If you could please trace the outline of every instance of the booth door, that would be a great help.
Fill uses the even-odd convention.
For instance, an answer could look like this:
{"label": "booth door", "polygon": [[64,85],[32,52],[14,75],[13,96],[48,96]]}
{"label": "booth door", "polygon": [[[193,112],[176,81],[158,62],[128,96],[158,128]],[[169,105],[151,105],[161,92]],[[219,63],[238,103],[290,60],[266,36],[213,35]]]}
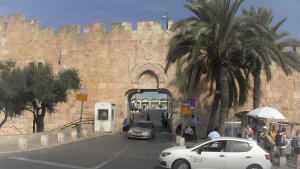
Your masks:
{"label": "booth door", "polygon": [[109,109],[98,109],[98,121],[99,119],[101,124],[100,124],[104,129],[104,131],[110,131],[110,127],[111,129],[110,125],[111,125],[109,121]]}

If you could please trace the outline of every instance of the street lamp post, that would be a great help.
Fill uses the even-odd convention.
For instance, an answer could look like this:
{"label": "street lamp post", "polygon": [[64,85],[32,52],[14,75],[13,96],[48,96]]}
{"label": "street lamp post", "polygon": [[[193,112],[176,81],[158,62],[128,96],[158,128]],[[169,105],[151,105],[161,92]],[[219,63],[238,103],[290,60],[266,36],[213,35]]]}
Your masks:
{"label": "street lamp post", "polygon": [[168,13],[166,13],[166,15],[161,18],[166,20],[166,28],[168,31],[168,19],[169,21]]}

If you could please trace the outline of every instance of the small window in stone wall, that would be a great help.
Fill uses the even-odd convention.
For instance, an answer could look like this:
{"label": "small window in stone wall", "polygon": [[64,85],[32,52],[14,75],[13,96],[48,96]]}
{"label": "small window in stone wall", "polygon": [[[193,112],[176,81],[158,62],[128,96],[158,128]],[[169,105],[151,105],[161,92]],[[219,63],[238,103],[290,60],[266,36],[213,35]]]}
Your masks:
{"label": "small window in stone wall", "polygon": [[108,109],[98,109],[98,120],[108,120]]}

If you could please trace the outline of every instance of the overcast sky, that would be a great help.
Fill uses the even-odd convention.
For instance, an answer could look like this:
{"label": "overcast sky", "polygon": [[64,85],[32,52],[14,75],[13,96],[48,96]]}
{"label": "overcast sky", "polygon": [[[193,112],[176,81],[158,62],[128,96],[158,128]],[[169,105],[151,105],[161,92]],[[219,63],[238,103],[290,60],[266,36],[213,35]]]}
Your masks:
{"label": "overcast sky", "polygon": [[[162,29],[166,28],[166,24],[162,17],[165,13],[169,13],[170,20],[177,20],[185,18],[192,15],[192,13],[181,6],[187,2],[184,0],[0,0],[0,15],[4,15],[7,19],[9,14],[22,13],[25,15],[27,20],[38,19],[40,26],[53,27],[58,31],[59,26],[79,24],[83,30],[84,24],[93,23],[105,23],[106,31],[109,31],[109,26],[111,22],[131,22],[134,30],[136,30],[138,21],[162,21]],[[287,20],[278,31],[287,30],[290,32],[289,38],[293,38],[300,39],[300,0],[246,0],[242,4],[242,8],[249,9],[252,4],[256,8],[261,6],[269,9],[273,9],[274,18],[273,23],[276,23],[287,16]],[[241,8],[237,14],[241,15]],[[148,97],[152,97],[152,94],[148,94]],[[157,94],[153,97],[160,97]]]}

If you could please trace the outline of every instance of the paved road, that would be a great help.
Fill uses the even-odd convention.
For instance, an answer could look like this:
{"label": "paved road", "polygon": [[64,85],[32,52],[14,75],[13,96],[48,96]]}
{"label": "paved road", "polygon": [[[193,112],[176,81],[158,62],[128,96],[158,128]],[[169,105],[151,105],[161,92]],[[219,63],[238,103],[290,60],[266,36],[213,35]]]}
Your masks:
{"label": "paved road", "polygon": [[161,123],[158,121],[162,111],[147,110],[135,116],[135,120],[139,120],[143,114],[146,118],[146,113],[149,113],[151,120],[154,124],[157,131],[156,138],[150,140],[127,139],[126,135],[120,134],[108,135],[86,140],[46,149],[20,153],[5,154],[0,156],[0,169],[7,169],[64,169],[68,168],[81,169],[142,169],[162,169],[158,164],[158,157],[162,150],[171,147],[172,135],[161,128]]}

